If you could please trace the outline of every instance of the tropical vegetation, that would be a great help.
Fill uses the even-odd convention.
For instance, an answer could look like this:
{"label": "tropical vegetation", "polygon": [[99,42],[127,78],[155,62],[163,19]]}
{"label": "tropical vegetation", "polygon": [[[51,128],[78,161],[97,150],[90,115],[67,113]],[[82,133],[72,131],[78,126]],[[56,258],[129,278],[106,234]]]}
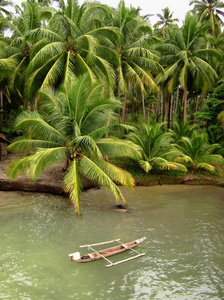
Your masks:
{"label": "tropical vegetation", "polygon": [[[223,177],[224,119],[224,37],[223,28],[224,2],[219,0],[189,1],[193,9],[187,13],[181,26],[168,6],[156,15],[159,19],[152,27],[149,10],[148,15],[142,15],[140,8],[129,7],[121,0],[116,9],[98,2],[87,1],[81,4],[76,0],[44,1],[26,0],[11,13],[10,1],[0,1],[0,132],[10,144],[7,151],[22,152],[25,156],[11,163],[8,173],[11,180],[25,171],[35,181],[48,165],[65,160],[65,169],[64,186],[75,206],[76,211],[80,214],[81,180],[87,177],[98,185],[106,187],[119,199],[125,201],[117,185],[121,184],[130,188],[134,187],[134,179],[125,169],[125,158],[135,162],[136,168],[142,168],[146,174],[171,171],[190,172],[209,172]],[[116,159],[122,161],[124,169],[116,167]]]}

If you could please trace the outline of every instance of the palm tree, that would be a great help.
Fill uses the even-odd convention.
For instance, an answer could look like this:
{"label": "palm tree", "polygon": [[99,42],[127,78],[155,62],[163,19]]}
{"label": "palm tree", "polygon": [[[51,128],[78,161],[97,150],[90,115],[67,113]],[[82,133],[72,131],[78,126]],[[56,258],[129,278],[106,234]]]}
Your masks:
{"label": "palm tree", "polygon": [[196,90],[202,90],[203,95],[205,93],[213,88],[218,77],[217,73],[215,71],[207,61],[207,56],[212,55],[216,56],[220,54],[214,49],[207,49],[204,34],[207,28],[206,24],[202,24],[198,23],[197,17],[188,13],[185,18],[185,22],[182,28],[173,25],[167,29],[168,37],[167,35],[167,40],[161,47],[161,55],[162,55],[160,63],[166,67],[164,73],[159,74],[156,79],[158,83],[164,83],[168,84],[168,90],[171,95],[179,84],[183,92],[183,121],[186,121],[187,115],[187,98],[190,85]]}
{"label": "palm tree", "polygon": [[173,18],[173,12],[172,14],[167,6],[166,8],[162,9],[163,14],[157,14],[158,18],[159,16],[160,21],[157,21],[154,25],[155,28],[162,26],[160,30],[161,30],[162,35],[165,36],[165,31],[167,27],[168,26],[174,22],[179,21],[177,18]]}
{"label": "palm tree", "polygon": [[194,4],[194,9],[193,7],[192,11],[198,14],[200,22],[207,21],[209,21],[211,25],[212,31],[212,33],[216,36],[218,36],[221,32],[221,26],[224,24],[221,18],[221,15],[223,18],[224,14],[224,10],[223,12],[224,5],[223,1],[217,0],[190,0],[190,5]]}
{"label": "palm tree", "polygon": [[35,1],[25,1],[27,2],[22,2],[21,7],[16,6],[16,17],[13,18],[11,22],[8,22],[8,26],[12,33],[11,40],[11,49],[14,49],[14,57],[17,59],[18,63],[15,69],[14,75],[11,79],[10,84],[14,94],[21,99],[24,103],[24,107],[26,107],[26,99],[24,93],[24,88],[26,81],[25,77],[26,71],[31,59],[34,55],[35,51],[44,44],[35,45],[27,39],[27,34],[32,30],[39,30],[42,26],[44,22],[52,16],[56,9],[41,6]]}
{"label": "palm tree", "polygon": [[156,170],[174,170],[187,171],[184,165],[174,162],[174,158],[181,156],[181,152],[177,150],[173,143],[173,139],[170,133],[164,131],[165,123],[158,123],[150,125],[145,123],[144,123],[136,128],[135,132],[132,132],[127,135],[127,139],[131,141],[140,147],[143,155],[143,159],[139,160],[139,163],[146,173],[153,169]]}
{"label": "palm tree", "polygon": [[96,52],[99,44],[98,39],[101,34],[113,36],[117,34],[115,29],[110,27],[96,27],[95,16],[98,12],[105,10],[105,7],[99,4],[89,4],[85,3],[81,6],[78,5],[78,1],[69,0],[66,5],[64,1],[60,1],[60,10],[55,13],[50,20],[46,28],[31,30],[28,35],[30,42],[37,42],[36,53],[32,58],[27,71],[27,77],[26,93],[30,98],[34,97],[39,88],[43,88],[51,86],[59,86],[62,82],[66,82],[70,74],[75,74],[77,77],[87,72],[93,83],[98,77],[107,82],[109,86],[113,84],[113,70],[109,63]]}
{"label": "palm tree", "polygon": [[4,113],[3,104],[3,97],[7,98],[9,103],[12,101],[9,90],[11,78],[13,77],[17,63],[17,61],[14,54],[13,53],[13,48],[8,45],[9,44],[4,41],[0,41],[0,131],[2,130],[3,120],[3,111]]}
{"label": "palm tree", "polygon": [[[162,70],[162,69],[158,62],[159,58],[154,52],[150,50],[150,46],[154,43],[159,41],[151,33],[151,29],[146,18],[139,15],[140,8],[126,8],[124,0],[121,0],[118,5],[117,9],[112,11],[112,14],[110,23],[114,26],[118,28],[120,35],[111,45],[113,51],[116,58],[112,61],[115,69],[116,78],[118,89],[118,95],[124,93],[123,112],[122,120],[125,124],[125,115],[128,89],[131,84],[133,84],[139,87],[143,96],[145,93],[145,86],[150,87],[148,88],[157,93],[159,89],[154,80],[151,71],[158,72]],[[145,118],[144,103],[143,101],[143,118]]]}
{"label": "palm tree", "polygon": [[177,144],[180,142],[180,141],[182,137],[188,137],[190,138],[195,130],[196,130],[198,126],[199,125],[195,124],[192,125],[187,122],[180,122],[176,121],[175,123],[174,121],[173,128],[171,129],[169,129],[169,131],[171,134],[176,145]]}
{"label": "palm tree", "polygon": [[223,157],[218,154],[213,154],[222,147],[220,144],[209,144],[207,134],[203,133],[199,135],[195,132],[194,132],[191,138],[187,137],[182,137],[178,147],[182,152],[184,156],[178,158],[174,161],[184,164],[184,163],[194,172],[201,169],[212,173],[223,165],[224,161]]}
{"label": "palm tree", "polygon": [[90,82],[85,76],[77,80],[72,79],[65,85],[57,91],[51,89],[41,90],[39,94],[39,98],[41,102],[40,113],[27,111],[18,116],[15,125],[16,129],[22,132],[22,136],[12,142],[8,149],[9,151],[30,153],[32,154],[13,161],[8,168],[8,173],[11,180],[27,170],[30,177],[35,180],[39,177],[46,167],[56,162],[65,161],[67,170],[64,179],[65,191],[69,193],[69,197],[74,204],[76,212],[80,214],[81,177],[84,176],[99,185],[104,187],[113,193],[116,199],[125,200],[115,182],[132,189],[134,185],[134,180],[129,173],[109,163],[104,157],[130,157],[134,159],[139,159],[140,155],[139,151],[135,145],[115,138],[105,138],[105,135],[116,125],[106,126],[107,120],[113,117],[113,111],[120,103],[116,100],[104,98],[104,88],[102,84],[98,84],[91,86]]}

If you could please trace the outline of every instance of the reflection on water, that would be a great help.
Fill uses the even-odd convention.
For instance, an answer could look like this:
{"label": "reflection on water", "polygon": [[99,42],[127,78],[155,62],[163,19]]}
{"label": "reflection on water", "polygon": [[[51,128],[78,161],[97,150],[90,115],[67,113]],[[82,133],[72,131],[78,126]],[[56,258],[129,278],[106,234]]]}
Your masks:
{"label": "reflection on water", "polygon": [[[83,193],[82,201],[83,217],[77,217],[69,200],[65,197],[42,194],[7,192],[0,192],[0,241],[0,249],[1,253],[0,264],[0,299],[29,299],[33,300],[40,299],[175,299],[224,299],[224,195],[223,188],[191,186],[158,186],[154,187],[137,187],[133,193],[123,190],[129,205],[129,212],[123,213],[106,209],[114,204],[112,196],[103,190],[93,190]],[[144,257],[108,269],[104,267],[107,263],[101,260],[87,264],[72,263],[66,255],[72,252],[79,251],[79,245],[104,241],[119,238],[126,242],[146,235],[147,240],[139,246],[138,250],[147,252]],[[110,259],[115,261],[127,258],[132,253],[124,253]],[[84,248],[80,253],[85,254]]]}

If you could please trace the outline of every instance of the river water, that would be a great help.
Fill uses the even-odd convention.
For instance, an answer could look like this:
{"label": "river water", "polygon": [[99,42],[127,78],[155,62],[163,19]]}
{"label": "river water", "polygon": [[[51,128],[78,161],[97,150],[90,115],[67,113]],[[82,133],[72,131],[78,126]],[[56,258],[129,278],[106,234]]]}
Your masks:
{"label": "river water", "polygon": [[[83,193],[82,198],[82,217],[76,216],[71,203],[66,197],[43,194],[11,192],[0,192],[0,299],[27,300],[51,299],[55,300],[70,299],[184,299],[224,299],[224,189],[215,187],[189,186],[170,186],[138,187],[132,192],[122,190],[128,202],[129,212],[114,211],[109,209],[114,203],[113,197],[107,191],[94,189]],[[105,268],[107,262],[103,260],[82,264],[71,262],[67,254],[79,251],[83,254],[90,251],[78,247],[82,245],[105,241],[120,238],[124,243],[144,236],[148,238],[137,248],[140,252],[146,252],[146,256],[109,268]],[[136,254],[126,252],[110,258],[114,262]]]}

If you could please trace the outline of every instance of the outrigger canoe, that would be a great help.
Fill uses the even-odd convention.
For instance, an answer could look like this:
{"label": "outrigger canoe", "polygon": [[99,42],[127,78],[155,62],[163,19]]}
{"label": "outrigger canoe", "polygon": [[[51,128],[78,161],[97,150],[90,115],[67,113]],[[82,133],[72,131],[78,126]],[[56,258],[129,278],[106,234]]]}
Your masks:
{"label": "outrigger canoe", "polygon": [[[106,265],[106,267],[109,267],[125,262],[139,257],[145,255],[145,253],[140,253],[137,251],[133,249],[133,248],[137,246],[141,243],[146,239],[145,237],[126,243],[124,243],[120,242],[120,239],[89,245],[84,245],[79,247],[82,248],[86,247],[94,251],[85,255],[81,256],[79,252],[74,252],[76,253],[69,254],[69,256],[73,262],[82,263],[89,262],[101,259],[104,259],[110,263],[110,265]],[[137,255],[118,262],[113,263],[108,259],[106,258],[126,251],[130,250],[136,253],[137,253]],[[101,245],[105,244],[113,242],[118,242],[119,244],[120,245],[97,251],[91,247]]]}

